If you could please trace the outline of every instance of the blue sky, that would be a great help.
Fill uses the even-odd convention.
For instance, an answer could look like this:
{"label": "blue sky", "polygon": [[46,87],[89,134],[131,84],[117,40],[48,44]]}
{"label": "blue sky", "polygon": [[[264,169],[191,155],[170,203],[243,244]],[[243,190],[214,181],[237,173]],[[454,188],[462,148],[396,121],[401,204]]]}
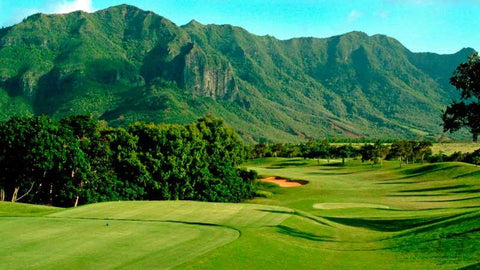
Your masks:
{"label": "blue sky", "polygon": [[65,13],[80,9],[87,11],[93,11],[124,3],[134,5],[146,10],[150,10],[171,20],[178,25],[183,25],[194,19],[205,24],[229,24],[240,26],[257,35],[271,35],[281,39],[306,36],[327,37],[356,30],[365,32],[370,35],[383,34],[396,38],[412,51],[427,51],[439,53],[453,53],[465,47],[472,47],[480,51],[480,0],[363,0],[359,1],[333,0],[200,0],[193,1],[179,0],[58,0],[0,0],[0,26],[7,26],[17,23],[27,16],[37,12],[50,13]]}

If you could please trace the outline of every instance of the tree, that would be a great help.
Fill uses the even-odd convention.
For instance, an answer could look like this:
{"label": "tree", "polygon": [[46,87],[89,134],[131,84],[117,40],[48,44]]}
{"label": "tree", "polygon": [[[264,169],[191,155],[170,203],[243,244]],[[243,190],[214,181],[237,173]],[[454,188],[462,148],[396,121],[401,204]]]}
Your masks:
{"label": "tree", "polygon": [[426,157],[432,155],[432,151],[431,146],[432,148],[432,143],[429,141],[422,141],[418,142],[412,142],[413,148],[413,154],[415,159],[419,160],[423,163]]}
{"label": "tree", "polygon": [[342,164],[345,164],[345,158],[348,158],[353,157],[351,156],[355,154],[355,148],[350,144],[346,145],[343,145],[338,147],[334,150],[335,154],[335,156],[342,158]]}
{"label": "tree", "polygon": [[404,160],[405,160],[407,156],[409,151],[407,149],[408,145],[408,141],[404,140],[400,140],[402,141],[399,141],[392,143],[389,153],[389,156],[392,157],[398,157],[399,161],[399,165],[401,169],[402,165],[402,164]]}
{"label": "tree", "polygon": [[[0,176],[1,199],[8,199],[14,202],[19,200],[31,202],[60,205],[59,201],[65,202],[69,201],[69,194],[75,193],[76,183],[82,180],[87,166],[83,153],[80,149],[70,130],[62,128],[46,116],[22,118],[13,117],[8,121],[2,124],[0,130],[0,166],[2,170],[2,176]],[[68,204],[74,203],[70,200]]]}
{"label": "tree", "polygon": [[260,144],[256,144],[251,150],[250,153],[250,157],[253,158],[261,158],[266,157],[270,150],[268,145],[264,143],[258,143]]}
{"label": "tree", "polygon": [[366,144],[362,146],[360,150],[360,154],[362,155],[362,162],[369,161],[371,162],[372,169],[374,165],[380,163],[382,166],[382,161],[383,159],[386,155],[388,151],[388,148],[383,145],[378,139],[373,145],[371,144]]}
{"label": "tree", "polygon": [[447,107],[442,116],[444,132],[448,131],[452,133],[463,127],[468,127],[473,137],[473,141],[476,142],[480,133],[480,62],[480,58],[476,52],[468,58],[468,62],[463,63],[458,66],[454,72],[453,77],[450,78],[450,82],[456,89],[461,91],[461,102],[454,102],[449,106]]}
{"label": "tree", "polygon": [[475,164],[477,167],[480,162],[480,157],[476,156],[472,158],[473,164]]}
{"label": "tree", "polygon": [[255,173],[237,168],[245,160],[247,151],[239,136],[220,119],[202,118],[195,123],[185,125],[136,123],[127,130],[120,128],[109,128],[90,116],[79,115],[66,117],[58,123],[45,116],[20,118],[14,117],[5,122],[0,122],[0,200],[7,200],[66,206],[103,201],[155,199],[176,199],[228,202],[237,202],[253,197]]}

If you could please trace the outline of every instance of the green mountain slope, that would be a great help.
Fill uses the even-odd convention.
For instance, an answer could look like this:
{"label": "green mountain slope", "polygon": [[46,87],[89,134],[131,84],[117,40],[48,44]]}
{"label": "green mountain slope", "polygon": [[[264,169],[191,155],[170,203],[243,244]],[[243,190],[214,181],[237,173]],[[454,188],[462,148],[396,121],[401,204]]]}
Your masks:
{"label": "green mountain slope", "polygon": [[440,133],[440,112],[456,95],[455,90],[448,85],[448,78],[457,65],[472,53],[474,49],[464,49],[454,55],[440,55],[428,53],[412,53],[395,40],[381,35],[369,36],[359,31],[324,39],[302,38],[282,41],[269,36],[256,36],[240,28],[227,25],[202,25],[194,20],[181,28],[161,16],[130,6],[122,5],[93,13],[76,12],[64,15],[33,15],[16,25],[0,30],[0,116],[3,120],[12,115],[24,115],[44,113],[54,117],[77,113],[90,113],[115,125],[123,125],[139,120],[159,122],[189,122],[205,114],[212,114],[223,118],[237,129],[246,141],[295,141],[323,136],[343,136],[410,137]]}

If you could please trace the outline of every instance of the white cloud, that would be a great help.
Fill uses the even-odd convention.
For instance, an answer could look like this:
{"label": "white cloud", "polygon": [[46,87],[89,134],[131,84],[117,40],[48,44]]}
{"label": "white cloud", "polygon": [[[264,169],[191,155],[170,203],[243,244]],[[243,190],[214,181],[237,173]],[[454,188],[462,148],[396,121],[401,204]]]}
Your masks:
{"label": "white cloud", "polygon": [[72,1],[62,0],[62,1],[58,3],[51,8],[51,12],[54,13],[58,13],[62,14],[80,10],[88,12],[93,12],[94,10],[92,0],[76,0]]}
{"label": "white cloud", "polygon": [[350,23],[355,21],[360,18],[363,14],[363,13],[357,10],[352,10],[348,15],[346,21],[348,23]]}

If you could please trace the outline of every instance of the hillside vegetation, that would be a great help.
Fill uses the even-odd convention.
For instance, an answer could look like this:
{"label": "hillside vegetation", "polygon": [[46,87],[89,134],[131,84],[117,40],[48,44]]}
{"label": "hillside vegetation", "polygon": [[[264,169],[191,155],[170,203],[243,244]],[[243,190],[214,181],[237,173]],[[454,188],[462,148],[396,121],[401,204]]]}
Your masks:
{"label": "hillside vegetation", "polygon": [[245,141],[295,141],[322,136],[413,137],[440,134],[440,115],[445,106],[458,95],[448,83],[448,79],[457,65],[473,53],[473,49],[464,49],[453,55],[439,55],[431,53],[412,53],[396,40],[382,35],[369,36],[358,31],[323,39],[309,38],[278,40],[269,36],[256,36],[240,28],[228,25],[203,25],[195,21],[180,27],[163,17],[131,6],[121,5],[93,13],[77,12],[59,15],[36,14],[13,26],[0,30],[0,118],[4,120],[13,115],[21,116],[44,113],[55,118],[73,114],[91,113],[115,126],[126,125],[137,120],[176,123],[188,123],[208,113],[221,117],[236,128]]}

